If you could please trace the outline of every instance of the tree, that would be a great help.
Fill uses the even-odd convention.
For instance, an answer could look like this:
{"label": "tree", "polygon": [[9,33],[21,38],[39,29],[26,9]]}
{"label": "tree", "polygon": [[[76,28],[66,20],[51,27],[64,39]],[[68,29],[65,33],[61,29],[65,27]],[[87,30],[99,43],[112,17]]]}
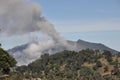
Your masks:
{"label": "tree", "polygon": [[24,65],[20,66],[19,65],[16,69],[16,71],[20,71],[18,72],[23,73],[27,71],[28,69],[28,67]]}
{"label": "tree", "polygon": [[103,80],[116,80],[113,78],[109,75],[105,75],[104,77],[103,75]]}
{"label": "tree", "polygon": [[8,54],[9,53],[1,48],[0,49],[0,70],[2,70],[3,74],[8,74],[10,71],[10,67],[14,67],[15,66],[17,62],[16,61],[12,56]]}
{"label": "tree", "polygon": [[120,52],[118,52],[117,56],[120,57]]}
{"label": "tree", "polygon": [[108,62],[112,62],[112,53],[110,51],[104,50],[103,55],[105,55],[105,59],[106,58]]}
{"label": "tree", "polygon": [[105,66],[104,68],[104,72],[107,72],[108,70],[108,66]]}
{"label": "tree", "polygon": [[0,48],[2,46],[0,42]]}
{"label": "tree", "polygon": [[96,64],[97,67],[102,67],[102,63],[99,61],[97,61]]}

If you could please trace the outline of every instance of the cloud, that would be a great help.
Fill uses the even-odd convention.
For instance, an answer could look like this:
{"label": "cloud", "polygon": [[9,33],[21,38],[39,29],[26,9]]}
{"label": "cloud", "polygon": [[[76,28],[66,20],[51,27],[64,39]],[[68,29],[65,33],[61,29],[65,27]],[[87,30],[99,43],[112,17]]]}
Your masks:
{"label": "cloud", "polygon": [[62,33],[62,32],[66,33],[67,32],[79,32],[94,31],[109,31],[116,30],[120,30],[120,22],[119,24],[120,20],[118,19],[112,19],[112,20],[94,21],[93,20],[89,21],[78,21],[80,20],[76,21],[71,22],[70,20],[70,22],[68,21],[60,22],[62,23],[56,22],[56,26],[59,26],[55,28],[57,29],[57,30]]}

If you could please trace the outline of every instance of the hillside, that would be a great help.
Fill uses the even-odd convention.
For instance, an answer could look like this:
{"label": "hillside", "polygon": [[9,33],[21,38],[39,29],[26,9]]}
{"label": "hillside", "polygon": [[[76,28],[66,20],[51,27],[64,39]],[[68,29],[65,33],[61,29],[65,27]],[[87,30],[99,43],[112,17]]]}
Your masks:
{"label": "hillside", "polygon": [[69,41],[68,40],[69,44],[76,45],[76,50],[74,51],[79,51],[85,49],[90,49],[103,51],[106,50],[110,51],[112,53],[118,53],[118,51],[114,50],[103,44],[99,43],[95,43],[84,41],[80,39],[79,40],[75,42],[76,41]]}
{"label": "hillside", "polygon": [[[119,52],[115,50],[108,47],[103,44],[99,43],[95,43],[84,41],[79,39],[78,41],[68,41],[70,40],[66,41],[69,42],[67,43],[73,46],[74,46],[76,47],[72,50],[77,51],[79,51],[85,49],[90,49],[97,50],[97,49],[101,51],[107,50],[113,53],[117,53]],[[52,51],[50,52],[56,53],[57,52],[64,51],[66,48],[63,46],[58,46],[60,45],[56,46],[54,48],[54,46],[50,48],[43,51],[43,53],[49,53],[50,49]],[[8,50],[8,52],[12,52],[13,53],[22,51],[26,48],[28,48],[26,47],[30,44],[23,44],[25,45],[20,45]]]}
{"label": "hillside", "polygon": [[[9,77],[10,72],[10,68],[15,67],[17,62],[16,61],[12,56],[8,54],[9,53],[0,47],[0,80],[8,80],[4,78]],[[10,80],[10,79],[9,78],[9,80]]]}
{"label": "hillside", "polygon": [[[32,47],[34,47],[34,45],[36,46],[40,43],[31,43],[18,46],[17,46],[13,48],[8,50],[9,53],[14,56],[14,57],[17,61],[20,66],[21,64],[24,65],[29,63],[39,58],[42,54],[47,53],[52,54],[66,50],[72,50],[78,52],[84,49],[88,49],[99,50],[102,52],[105,50],[107,50],[114,54],[118,53],[118,51],[112,49],[102,44],[98,43],[93,43],[84,41],[79,39],[78,41],[68,41],[68,44],[72,46],[72,48],[70,49],[66,49],[66,47],[62,45],[58,45],[52,46],[49,45],[49,47],[42,46],[44,47],[39,46],[39,48],[38,52],[35,52],[33,51],[33,53],[37,54],[36,55],[32,55],[32,52],[31,52],[25,50],[32,50],[34,49]],[[37,50],[35,49],[33,50]]]}
{"label": "hillside", "polygon": [[33,77],[31,78],[39,77],[43,80],[119,80],[120,74],[120,55],[115,56],[109,51],[105,51],[102,53],[99,52],[99,50],[93,51],[95,50],[86,49],[88,50],[83,50],[78,52],[72,51],[66,51],[66,50],[62,52],[57,53],[52,55],[46,54],[42,55],[41,58],[31,63],[27,66],[18,66],[16,70],[22,74],[23,74],[24,77],[29,79],[29,78]]}

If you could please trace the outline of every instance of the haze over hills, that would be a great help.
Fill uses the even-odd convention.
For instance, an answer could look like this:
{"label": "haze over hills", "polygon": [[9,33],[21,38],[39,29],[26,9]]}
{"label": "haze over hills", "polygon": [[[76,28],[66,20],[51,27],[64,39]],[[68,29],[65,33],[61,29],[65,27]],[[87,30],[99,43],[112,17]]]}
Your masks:
{"label": "haze over hills", "polygon": [[[79,51],[85,49],[90,49],[97,50],[97,49],[101,51],[106,50],[107,50],[113,53],[117,53],[119,52],[115,50],[110,48],[103,44],[99,43],[95,43],[89,42],[79,39],[78,41],[69,41],[68,39],[68,43],[73,46],[74,46],[76,47],[72,50],[77,51]],[[53,46],[50,48],[43,51],[43,53],[49,53],[50,51],[54,53],[66,50],[66,48],[65,47],[60,45],[61,46],[57,45],[59,46]],[[21,51],[26,48],[29,44],[25,44],[23,45],[17,46],[13,48],[8,50],[10,52],[14,53],[20,51]]]}
{"label": "haze over hills", "polygon": [[[37,52],[38,53],[33,52],[29,53],[25,53],[25,49],[31,44],[29,43],[30,44],[26,44],[19,46],[17,46],[13,48],[8,50],[9,53],[15,57],[19,64],[19,65],[23,64],[27,64],[39,58],[40,58],[41,55],[45,53],[53,54],[59,52],[66,50],[68,49],[63,45],[62,47],[62,45],[58,45],[50,46],[41,51]],[[87,49],[90,48],[88,49],[98,50],[102,51],[107,50],[115,54],[119,52],[106,46],[102,44],[98,43],[93,43],[85,41],[79,39],[78,41],[67,41],[69,45],[73,46],[73,49],[70,50],[78,51],[76,52],[83,50],[83,49]]]}
{"label": "haze over hills", "polygon": [[107,46],[101,43],[95,43],[89,42],[79,39],[79,40],[75,42],[76,41],[68,41],[70,44],[75,45],[76,45],[76,50],[74,51],[81,51],[79,50],[90,48],[88,49],[98,50],[96,49],[103,51],[103,50],[107,50],[113,53],[117,53],[119,52],[115,50],[110,48]]}

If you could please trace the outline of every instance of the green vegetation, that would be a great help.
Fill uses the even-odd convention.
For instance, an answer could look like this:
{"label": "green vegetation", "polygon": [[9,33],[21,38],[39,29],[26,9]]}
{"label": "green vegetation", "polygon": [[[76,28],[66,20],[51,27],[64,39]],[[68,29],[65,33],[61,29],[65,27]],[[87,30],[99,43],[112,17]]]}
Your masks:
{"label": "green vegetation", "polygon": [[[72,51],[66,51],[66,50],[62,52],[57,53],[52,55],[46,54],[42,55],[41,58],[31,63],[27,66],[18,66],[16,70],[21,73],[24,77],[24,78],[28,78],[28,79],[32,78],[39,77],[43,80],[118,80],[120,76],[120,72],[119,63],[120,63],[118,59],[120,59],[120,57],[119,56],[115,57],[112,53],[108,51],[104,51],[103,53],[99,52],[99,50],[95,50],[86,49],[88,50],[83,50],[78,52]],[[114,63],[115,64],[110,64],[110,63]]]}
{"label": "green vegetation", "polygon": [[1,48],[0,49],[0,70],[4,71],[3,72],[3,74],[9,74],[9,69],[10,67],[14,67],[16,64],[16,60],[11,56],[4,50]]}
{"label": "green vegetation", "polygon": [[[107,51],[102,52],[102,53],[98,50],[92,50],[88,49],[77,52],[73,51],[68,51],[66,50],[62,52],[57,53],[52,55],[46,54],[42,55],[40,59],[38,59],[35,61],[26,66],[27,65],[17,66],[14,72],[10,72],[10,68],[14,67],[16,64],[16,60],[11,56],[4,50],[1,47],[0,50],[0,72],[1,72],[0,76],[0,80],[32,80],[35,78],[40,78],[43,80],[119,80],[120,78],[120,58],[119,54],[118,56],[113,55],[111,52]],[[6,74],[8,75],[5,75]]]}
{"label": "green vegetation", "polygon": [[[1,80],[1,78],[5,78],[3,77],[9,76],[10,72],[10,68],[14,67],[15,65],[16,67],[16,63],[17,63],[15,59],[10,55],[7,53],[9,52],[7,52],[1,48],[0,47],[0,80]],[[2,79],[2,80],[3,80],[4,79]]]}

